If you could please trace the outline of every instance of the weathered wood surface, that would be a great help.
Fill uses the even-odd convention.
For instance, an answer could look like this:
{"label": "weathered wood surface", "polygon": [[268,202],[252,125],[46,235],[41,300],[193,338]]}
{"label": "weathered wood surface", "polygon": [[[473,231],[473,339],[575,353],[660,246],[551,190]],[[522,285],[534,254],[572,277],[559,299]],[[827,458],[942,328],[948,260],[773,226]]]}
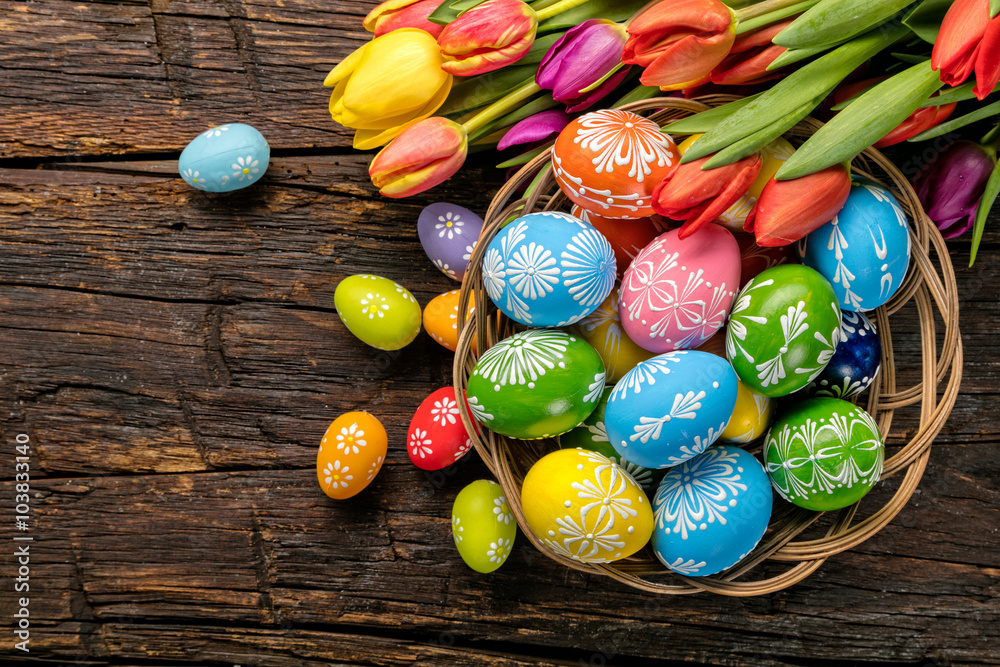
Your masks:
{"label": "weathered wood surface", "polygon": [[[413,224],[421,206],[442,198],[482,210],[502,180],[485,162],[424,197],[402,202],[380,199],[366,180],[366,156],[349,151],[350,136],[328,120],[321,76],[366,37],[357,24],[374,2],[195,0],[103,3],[42,0],[30,3],[0,1],[0,468],[3,545],[11,545],[15,434],[32,438],[31,654],[13,651],[13,557],[0,558],[0,662],[109,665],[654,664],[661,660],[707,664],[949,665],[1000,664],[1000,431],[997,414],[1000,355],[993,341],[1000,316],[1000,220],[994,218],[976,267],[967,270],[968,242],[955,242],[966,358],[962,397],[932,453],[924,480],[908,507],[872,541],[831,559],[801,585],[764,598],[732,599],[701,595],[659,600],[594,576],[564,570],[528,547],[518,548],[500,572],[481,576],[464,567],[452,546],[448,520],[451,502],[462,485],[487,473],[473,457],[441,473],[424,473],[410,465],[403,446],[408,419],[426,393],[449,382],[451,354],[423,335],[399,353],[378,353],[350,336],[336,318],[332,295],[338,279],[359,271],[380,273],[408,285],[421,303],[455,286],[423,258]],[[228,196],[195,192],[175,177],[175,153],[202,128],[227,120],[248,121],[263,130],[277,154],[263,184]],[[391,437],[387,464],[374,484],[351,502],[330,501],[318,491],[313,466],[318,438],[334,416],[349,409],[368,409],[381,417]],[[901,346],[896,353],[904,379],[920,364],[916,347]],[[919,415],[904,410],[893,425],[899,439],[913,433]],[[912,342],[916,329],[894,322],[894,335]],[[890,480],[871,499],[873,508],[895,488]]]}

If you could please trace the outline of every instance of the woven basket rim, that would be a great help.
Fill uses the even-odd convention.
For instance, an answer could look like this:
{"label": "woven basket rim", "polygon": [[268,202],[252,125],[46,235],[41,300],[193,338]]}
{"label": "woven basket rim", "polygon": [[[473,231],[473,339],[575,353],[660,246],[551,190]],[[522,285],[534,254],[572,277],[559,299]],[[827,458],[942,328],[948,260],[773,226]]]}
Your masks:
{"label": "woven basket rim", "polygon": [[[927,464],[931,444],[944,425],[957,399],[962,371],[962,349],[958,321],[958,298],[954,270],[941,234],[926,215],[912,187],[899,170],[877,150],[868,148],[852,162],[852,172],[885,185],[896,197],[910,219],[911,261],[905,280],[890,302],[866,314],[876,322],[882,344],[882,369],[868,393],[867,410],[875,419],[884,438],[889,435],[895,409],[920,404],[920,426],[907,443],[885,460],[882,478],[903,475],[898,489],[885,504],[862,521],[852,523],[860,502],[833,513],[833,522],[821,539],[794,540],[823,514],[791,506],[775,511],[766,535],[748,556],[723,573],[706,577],[690,577],[673,573],[649,555],[648,547],[629,558],[607,564],[586,564],[560,556],[543,546],[528,527],[520,504],[520,484],[528,464],[553,448],[540,441],[519,441],[501,436],[475,423],[463,400],[458,401],[461,417],[478,453],[496,477],[524,535],[542,554],[572,569],[607,576],[639,590],[659,594],[687,594],[705,591],[731,596],[755,596],[782,590],[807,578],[831,556],[861,544],[887,525],[904,507],[915,490]],[[511,177],[492,200],[484,220],[483,230],[470,260],[459,298],[460,331],[453,369],[455,392],[463,396],[475,361],[474,348],[482,352],[520,328],[500,313],[485,294],[480,269],[486,246],[512,214],[558,209],[568,201],[552,178],[549,150],[536,157]],[[916,305],[920,328],[922,368],[921,382],[905,388],[897,387],[890,318],[911,301]],[[728,95],[716,95],[693,99],[655,98],[618,107],[643,115],[660,124],[739,98]],[[764,561],[791,564],[782,574],[759,580],[743,580]],[[793,141],[812,135],[823,123],[807,117],[785,135]],[[539,184],[526,199],[513,197],[518,187],[537,177]],[[944,326],[943,343],[938,351],[936,316]],[[475,310],[466,314],[473,289]],[[759,447],[759,439],[743,447]]]}

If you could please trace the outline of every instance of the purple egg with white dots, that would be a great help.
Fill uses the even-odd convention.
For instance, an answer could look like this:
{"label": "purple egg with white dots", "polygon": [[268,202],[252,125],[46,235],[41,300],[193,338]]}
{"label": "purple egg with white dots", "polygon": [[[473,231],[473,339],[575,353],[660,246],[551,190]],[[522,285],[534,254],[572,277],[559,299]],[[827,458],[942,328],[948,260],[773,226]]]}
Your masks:
{"label": "purple egg with white dots", "polygon": [[483,219],[465,207],[443,202],[438,202],[425,207],[418,217],[417,230],[422,247],[432,263],[448,277],[461,282],[483,226]]}

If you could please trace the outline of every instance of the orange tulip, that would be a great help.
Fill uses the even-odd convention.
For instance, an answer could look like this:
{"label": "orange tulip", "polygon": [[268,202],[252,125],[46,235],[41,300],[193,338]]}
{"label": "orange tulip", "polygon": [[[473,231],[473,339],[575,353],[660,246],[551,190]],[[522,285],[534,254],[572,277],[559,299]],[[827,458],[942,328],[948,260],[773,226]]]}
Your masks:
{"label": "orange tulip", "polygon": [[658,86],[663,90],[679,90],[706,82],[710,74],[724,59],[734,44],[736,24],[732,10],[718,0],[674,0],[657,3],[634,19],[627,28],[630,35],[624,49],[623,63],[641,65],[645,70],[640,78],[641,83],[648,86]]}
{"label": "orange tulip", "polygon": [[[877,148],[882,148],[900,143],[945,121],[951,114],[957,105],[953,103],[934,107],[918,108],[895,128],[873,145]],[[835,105],[847,100],[888,77],[878,77],[843,86],[834,92],[833,101]]]}
{"label": "orange tulip", "polygon": [[782,76],[781,73],[767,71],[767,67],[780,55],[786,51],[785,47],[773,44],[771,40],[786,27],[793,22],[789,20],[738,36],[726,57],[710,74],[710,81],[718,85],[738,85],[758,83]]}
{"label": "orange tulip", "polygon": [[796,242],[811,232],[833,219],[844,205],[850,192],[851,182],[849,171],[845,165],[837,164],[806,176],[777,182],[773,177],[766,183],[754,208],[748,217],[744,230],[755,234],[757,245],[765,247],[777,247]]}
{"label": "orange tulip", "polygon": [[440,6],[444,0],[386,0],[372,10],[363,21],[363,27],[377,37],[397,29],[410,27],[423,30],[437,38],[445,26],[428,21],[427,17]]}
{"label": "orange tulip", "polygon": [[961,85],[975,70],[976,82],[973,92],[980,101],[990,94],[1000,80],[1000,15],[991,19],[989,15],[989,0],[955,0],[946,13],[932,51],[931,62],[932,69],[940,70],[940,81],[952,86]]}
{"label": "orange tulip", "polygon": [[526,54],[533,44],[537,27],[537,16],[530,6],[519,0],[488,0],[462,14],[445,27],[437,39],[444,61],[441,67],[444,71],[457,76],[474,76],[502,68],[518,60]]}
{"label": "orange tulip", "polygon": [[410,126],[378,153],[369,167],[369,173],[372,183],[379,188],[382,195],[392,198],[401,198],[422,192],[435,186],[446,180],[460,169],[466,157],[468,146],[468,139],[464,129],[456,123],[442,117],[431,117]]}
{"label": "orange tulip", "polygon": [[685,221],[678,234],[679,239],[686,238],[707,224],[715,220],[746,193],[761,168],[762,160],[759,152],[731,164],[707,170],[701,168],[711,156],[681,164],[656,186],[652,194],[652,206],[655,212],[670,219]]}

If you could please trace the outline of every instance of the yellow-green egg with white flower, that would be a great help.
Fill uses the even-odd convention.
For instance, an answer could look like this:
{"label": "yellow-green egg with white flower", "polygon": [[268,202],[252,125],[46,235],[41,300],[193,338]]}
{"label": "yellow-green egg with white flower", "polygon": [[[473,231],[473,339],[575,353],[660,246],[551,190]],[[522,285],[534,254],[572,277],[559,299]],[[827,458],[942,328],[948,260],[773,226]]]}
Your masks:
{"label": "yellow-green egg with white flower", "polygon": [[452,519],[452,534],[459,553],[465,563],[476,572],[488,573],[498,569],[507,559],[513,547],[517,526],[500,484],[489,480],[478,480],[465,487],[457,496],[453,504]]}
{"label": "yellow-green egg with white flower", "polygon": [[270,154],[269,145],[259,131],[249,125],[238,123],[231,123],[213,127],[194,138],[181,153],[178,163],[178,171],[185,182],[200,190],[220,193],[241,189],[259,181],[268,167]]}
{"label": "yellow-green egg with white flower", "polygon": [[383,350],[397,350],[409,344],[419,334],[421,322],[421,308],[410,292],[396,282],[383,277],[365,274],[348,276],[340,282],[335,290],[334,301],[340,319],[352,334],[368,345]]}

